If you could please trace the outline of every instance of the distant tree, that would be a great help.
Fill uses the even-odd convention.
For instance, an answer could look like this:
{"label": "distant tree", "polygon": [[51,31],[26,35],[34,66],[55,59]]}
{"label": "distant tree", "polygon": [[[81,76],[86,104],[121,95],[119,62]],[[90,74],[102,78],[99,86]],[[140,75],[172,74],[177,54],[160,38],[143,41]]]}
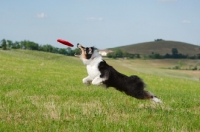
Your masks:
{"label": "distant tree", "polygon": [[7,48],[7,43],[5,39],[4,38],[1,42],[1,46],[3,50],[6,50]]}
{"label": "distant tree", "polygon": [[154,41],[156,42],[157,41],[165,41],[162,39],[155,39]]}
{"label": "distant tree", "polygon": [[129,54],[128,57],[132,59],[136,57],[135,56],[134,54]]}
{"label": "distant tree", "polygon": [[149,57],[153,59],[162,59],[163,57],[163,56],[157,53],[155,53],[149,56]]}
{"label": "distant tree", "polygon": [[130,54],[124,51],[123,53],[123,57],[129,58]]}
{"label": "distant tree", "polygon": [[48,44],[40,46],[39,45],[39,49],[42,51],[48,52],[52,52],[54,47]]}
{"label": "distant tree", "polygon": [[119,58],[123,57],[123,53],[121,49],[117,49],[115,53],[116,57]]}
{"label": "distant tree", "polygon": [[59,53],[59,48],[53,47],[52,53]]}
{"label": "distant tree", "polygon": [[75,52],[69,47],[65,50],[67,51],[67,55],[70,56],[74,56],[75,54]]}
{"label": "distant tree", "polygon": [[162,56],[160,54],[156,53],[155,56],[156,59],[162,59]]}
{"label": "distant tree", "polygon": [[77,48],[73,50],[74,54],[78,54],[76,55],[80,54],[81,50],[80,52],[79,48]]}
{"label": "distant tree", "polygon": [[172,58],[172,56],[171,55],[167,53],[167,54],[164,55],[163,58]]}
{"label": "distant tree", "polygon": [[112,53],[108,53],[107,56],[109,58],[117,59],[116,58],[116,53],[114,52],[110,52]]}
{"label": "distant tree", "polygon": [[188,55],[184,55],[180,53],[177,55],[178,57],[179,58],[185,59],[188,58]]}
{"label": "distant tree", "polygon": [[197,58],[200,59],[200,52],[198,55],[197,53]]}
{"label": "distant tree", "polygon": [[67,50],[64,48],[60,48],[59,50],[59,54],[67,55]]}
{"label": "distant tree", "polygon": [[108,53],[107,56],[108,58],[112,58],[112,53]]}
{"label": "distant tree", "polygon": [[13,43],[12,48],[15,49],[19,49],[20,47],[20,42],[17,41]]}
{"label": "distant tree", "polygon": [[141,54],[136,54],[136,58],[141,58],[140,55]]}
{"label": "distant tree", "polygon": [[172,55],[177,55],[178,53],[178,49],[176,48],[172,48],[171,52],[172,50]]}
{"label": "distant tree", "polygon": [[10,50],[12,48],[13,44],[14,43],[10,40],[7,40],[7,46]]}
{"label": "distant tree", "polygon": [[112,59],[121,58],[130,58],[131,59],[136,58],[140,58],[140,55],[138,54],[133,54],[120,50],[122,49],[117,49],[116,51],[108,53],[107,56],[109,58],[114,58]]}
{"label": "distant tree", "polygon": [[[75,56],[75,55],[79,55],[81,51],[80,50],[79,48],[77,48],[73,50],[69,46],[68,48],[65,48],[65,52],[64,51],[63,49],[60,49],[60,50],[63,50],[62,52],[64,53],[61,53],[61,54],[64,54],[65,53],[65,55],[67,55],[67,56]],[[61,51],[60,52],[61,52]]]}
{"label": "distant tree", "polygon": [[171,50],[172,54],[172,58],[180,58],[178,54],[178,49],[176,48],[172,48]]}
{"label": "distant tree", "polygon": [[192,59],[197,59],[197,56],[193,55],[195,56],[190,56],[187,58]]}
{"label": "distant tree", "polygon": [[27,45],[27,44],[26,40],[22,41],[21,40],[20,45],[21,49],[26,49]]}
{"label": "distant tree", "polygon": [[34,42],[28,41],[28,49],[33,50],[38,50],[39,49],[39,45],[38,44]]}

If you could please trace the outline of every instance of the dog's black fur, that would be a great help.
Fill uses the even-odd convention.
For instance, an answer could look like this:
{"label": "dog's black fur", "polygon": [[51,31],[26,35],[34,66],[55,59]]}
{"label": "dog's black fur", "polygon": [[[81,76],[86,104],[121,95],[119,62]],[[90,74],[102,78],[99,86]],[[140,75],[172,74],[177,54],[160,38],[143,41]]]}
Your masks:
{"label": "dog's black fur", "polygon": [[134,97],[138,99],[144,99],[153,98],[153,95],[151,95],[146,91],[144,91],[145,84],[144,83],[138,76],[134,75],[133,75],[129,77],[125,75],[120,73],[117,71],[111,66],[109,66],[104,60],[100,62],[98,68],[101,73],[100,77],[105,78],[109,78],[102,83],[106,85],[106,87],[113,87],[118,90],[122,92],[124,92],[128,95]]}

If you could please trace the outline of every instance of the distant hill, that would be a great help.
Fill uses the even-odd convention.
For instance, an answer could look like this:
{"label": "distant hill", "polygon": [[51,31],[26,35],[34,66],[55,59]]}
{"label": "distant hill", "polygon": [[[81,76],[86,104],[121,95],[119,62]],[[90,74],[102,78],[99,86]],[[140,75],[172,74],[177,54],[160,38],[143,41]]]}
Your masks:
{"label": "distant hill", "polygon": [[186,55],[187,53],[190,56],[199,54],[200,52],[200,48],[199,46],[187,43],[174,41],[166,41],[162,40],[164,41],[159,41],[147,42],[135,44],[124,46],[119,47],[111,48],[111,50],[120,49],[129,53],[138,54],[149,55],[153,53],[157,53],[161,55],[165,55],[166,53],[170,54],[172,53],[171,50],[173,48],[177,48],[179,53]]}

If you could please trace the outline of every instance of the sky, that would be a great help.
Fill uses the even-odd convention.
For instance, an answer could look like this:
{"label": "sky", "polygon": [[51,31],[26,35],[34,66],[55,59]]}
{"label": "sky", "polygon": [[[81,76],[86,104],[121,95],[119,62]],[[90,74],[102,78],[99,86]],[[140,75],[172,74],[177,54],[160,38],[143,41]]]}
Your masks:
{"label": "sky", "polygon": [[200,45],[200,0],[0,0],[0,40],[5,39],[15,41],[29,40],[42,45],[49,44],[56,47],[63,48],[67,47],[55,41],[59,38],[66,40],[75,45],[78,43],[89,47],[94,46],[99,49],[103,49],[127,45],[145,42],[153,41],[156,39],[160,39],[178,41],[184,42],[197,45]]}

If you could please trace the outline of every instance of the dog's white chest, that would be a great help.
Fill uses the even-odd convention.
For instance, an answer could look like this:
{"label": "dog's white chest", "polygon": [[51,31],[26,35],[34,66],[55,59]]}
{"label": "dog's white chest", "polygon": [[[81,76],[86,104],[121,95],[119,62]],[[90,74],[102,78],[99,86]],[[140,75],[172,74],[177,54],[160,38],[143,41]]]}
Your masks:
{"label": "dog's white chest", "polygon": [[87,68],[88,75],[92,78],[94,78],[100,75],[100,72],[97,65],[92,66],[88,65],[87,65],[86,69]]}

